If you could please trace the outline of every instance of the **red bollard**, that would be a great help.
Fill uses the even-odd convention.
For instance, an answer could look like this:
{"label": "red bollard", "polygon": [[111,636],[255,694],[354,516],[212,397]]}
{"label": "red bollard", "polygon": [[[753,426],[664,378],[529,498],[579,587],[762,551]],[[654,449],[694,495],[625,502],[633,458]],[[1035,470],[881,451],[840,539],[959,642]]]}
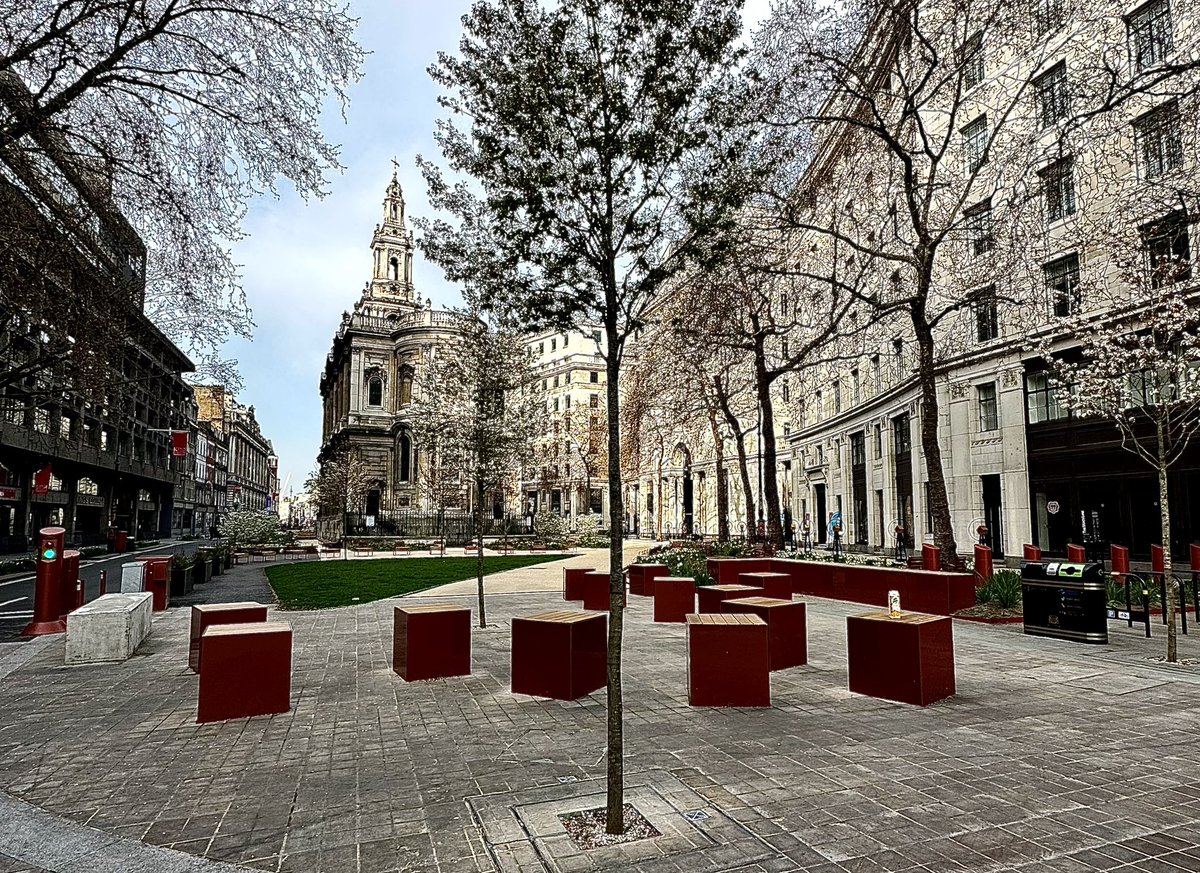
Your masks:
{"label": "red bollard", "polygon": [[936,571],[941,569],[940,554],[940,549],[936,546],[928,544],[922,544],[922,569]]}
{"label": "red bollard", "polygon": [[67,549],[63,551],[63,569],[61,579],[59,607],[60,611],[60,618],[65,619],[70,612],[82,605],[79,577],[80,551]]}
{"label": "red bollard", "polygon": [[99,593],[100,596],[104,596],[107,592],[107,570],[102,569],[100,572]]}
{"label": "red bollard", "polygon": [[1029,562],[1040,562],[1042,559],[1041,549],[1037,546],[1027,544],[1023,544],[1023,560]]}
{"label": "red bollard", "polygon": [[1087,559],[1085,547],[1074,544],[1068,544],[1066,548],[1067,550],[1067,561],[1070,563],[1086,563]]}
{"label": "red bollard", "polygon": [[1200,545],[1196,544],[1190,544],[1190,570],[1193,572],[1200,572]]}
{"label": "red bollard", "polygon": [[63,568],[63,546],[65,539],[65,529],[58,527],[46,527],[39,532],[39,548],[33,621],[22,631],[22,636],[34,636],[65,632],[66,624],[60,617],[59,609]]}
{"label": "red bollard", "polygon": [[1150,545],[1152,573],[1157,574],[1161,574],[1165,572],[1164,552],[1162,545]]}
{"label": "red bollard", "polygon": [[986,581],[992,578],[994,572],[992,551],[989,546],[977,544],[974,547],[974,567],[976,576],[982,581]]}
{"label": "red bollard", "polygon": [[1110,551],[1113,576],[1123,576],[1130,574],[1129,555],[1129,548],[1116,545],[1110,545]]}

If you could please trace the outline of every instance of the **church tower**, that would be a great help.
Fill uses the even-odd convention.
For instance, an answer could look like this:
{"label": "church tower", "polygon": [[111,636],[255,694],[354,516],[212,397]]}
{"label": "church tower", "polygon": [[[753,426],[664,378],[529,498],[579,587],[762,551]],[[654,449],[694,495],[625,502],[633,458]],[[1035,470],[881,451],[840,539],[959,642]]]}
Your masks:
{"label": "church tower", "polygon": [[405,204],[395,168],[383,202],[383,221],[375,227],[371,245],[373,256],[373,273],[364,295],[364,299],[386,303],[415,305],[413,281],[413,234],[405,227]]}

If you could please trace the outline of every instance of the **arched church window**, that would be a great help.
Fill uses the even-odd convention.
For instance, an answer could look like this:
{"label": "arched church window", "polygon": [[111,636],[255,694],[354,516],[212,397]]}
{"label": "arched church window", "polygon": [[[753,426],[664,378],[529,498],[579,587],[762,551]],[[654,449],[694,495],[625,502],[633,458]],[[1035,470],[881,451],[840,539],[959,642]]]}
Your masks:
{"label": "arched church window", "polygon": [[383,380],[378,376],[372,376],[368,382],[368,406],[382,406],[383,400]]}
{"label": "arched church window", "polygon": [[402,433],[399,438],[399,458],[400,464],[399,479],[402,483],[411,481],[412,473],[412,457],[411,440],[407,434]]}
{"label": "arched church window", "polygon": [[397,258],[393,256],[389,259],[388,274],[388,280],[393,281],[398,281],[398,277],[399,263]]}
{"label": "arched church window", "polygon": [[399,379],[399,405],[403,406],[407,405],[411,402],[413,374],[411,369],[406,368],[401,371]]}

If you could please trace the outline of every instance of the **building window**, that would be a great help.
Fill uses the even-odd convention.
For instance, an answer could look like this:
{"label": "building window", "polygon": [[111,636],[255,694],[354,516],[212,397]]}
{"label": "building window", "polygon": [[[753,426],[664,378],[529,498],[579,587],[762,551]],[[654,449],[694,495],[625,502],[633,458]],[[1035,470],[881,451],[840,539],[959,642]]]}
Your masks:
{"label": "building window", "polygon": [[594,329],[592,332],[592,337],[594,341],[597,345],[601,345],[601,331],[598,329]]}
{"label": "building window", "polygon": [[1033,0],[1033,10],[1034,27],[1036,35],[1040,36],[1060,28],[1064,22],[1064,0]]}
{"label": "building window", "polygon": [[820,390],[816,390],[814,396],[814,413],[815,411],[814,421],[820,421],[824,413],[823,400],[823,392]]}
{"label": "building window", "polygon": [[981,433],[994,431],[998,429],[998,416],[997,393],[995,382],[977,386],[977,393],[979,412],[979,429]]}
{"label": "building window", "polygon": [[563,344],[564,348],[567,347],[569,338],[569,334],[564,334],[563,337]]}
{"label": "building window", "polygon": [[1128,17],[1134,69],[1139,72],[1162,63],[1173,50],[1173,29],[1171,12],[1168,0],[1151,0]]}
{"label": "building window", "polygon": [[962,133],[966,169],[968,173],[973,173],[985,163],[988,133],[987,118],[983,116],[964,127]]}
{"label": "building window", "polygon": [[557,348],[557,338],[555,337],[551,339],[551,351],[555,351]]}
{"label": "building window", "polygon": [[591,371],[589,377],[590,383],[599,383],[599,371]]}
{"label": "building window", "polygon": [[873,437],[875,458],[880,461],[883,456],[883,429],[881,424],[877,423],[874,426]]}
{"label": "building window", "polygon": [[1067,117],[1069,109],[1069,96],[1067,86],[1066,64],[1063,62],[1050,69],[1035,80],[1034,85],[1038,100],[1041,125],[1043,129],[1048,128]]}
{"label": "building window", "polygon": [[1043,372],[1025,374],[1025,384],[1027,419],[1030,424],[1067,419],[1069,415],[1068,408],[1059,402],[1057,391],[1047,374]]}
{"label": "building window", "polygon": [[411,481],[412,473],[412,463],[411,440],[407,434],[401,434],[399,438],[399,481],[403,482],[407,482]]}
{"label": "building window", "polygon": [[992,224],[992,214],[990,199],[965,210],[965,223],[969,249],[973,255],[978,256],[994,250],[995,242]]}
{"label": "building window", "polygon": [[60,422],[59,435],[61,439],[71,439],[72,421],[70,417],[63,414],[60,418]]}
{"label": "building window", "polygon": [[781,384],[781,391],[782,401],[785,403],[789,402],[790,398],[790,391],[788,383],[785,379]]}
{"label": "building window", "polygon": [[599,396],[594,394],[589,397],[589,408],[595,409],[599,407]]}
{"label": "building window", "polygon": [[50,434],[50,418],[49,411],[45,409],[37,408],[34,414],[34,430],[40,434]]}
{"label": "building window", "polygon": [[382,406],[383,398],[383,383],[381,377],[376,376],[369,378],[368,385],[368,405],[376,407]]}
{"label": "building window", "polygon": [[1044,275],[1050,302],[1050,310],[1055,317],[1064,317],[1077,314],[1081,308],[1080,272],[1077,254],[1071,254],[1044,265]]}
{"label": "building window", "polygon": [[1182,281],[1191,279],[1190,244],[1186,214],[1179,210],[1142,228],[1143,243],[1146,251],[1151,284],[1156,289]]}
{"label": "building window", "polygon": [[552,407],[554,412],[558,412],[560,404],[558,398],[554,398]]}
{"label": "building window", "polygon": [[998,323],[997,300],[994,286],[990,286],[980,291],[975,306],[977,342],[985,342],[998,338]]}
{"label": "building window", "polygon": [[1134,122],[1136,143],[1141,173],[1144,179],[1156,179],[1171,170],[1181,167],[1183,163],[1181,128],[1177,102],[1172,101],[1147,113]]}
{"label": "building window", "polygon": [[976,34],[964,44],[963,53],[964,70],[963,72],[964,84],[967,89],[973,88],[983,82],[985,71],[983,43],[983,34]]}
{"label": "building window", "polygon": [[1076,198],[1073,177],[1073,158],[1064,158],[1039,172],[1044,193],[1047,221],[1052,224],[1076,213]]}
{"label": "building window", "polygon": [[851,370],[852,396],[852,401],[855,406],[861,403],[861,382],[859,370],[856,368]]}
{"label": "building window", "polygon": [[876,354],[871,356],[870,363],[872,374],[872,379],[875,393],[878,394],[882,392],[882,378],[880,356]]}
{"label": "building window", "polygon": [[832,384],[834,401],[834,408],[835,414],[840,414],[842,410],[842,398],[840,382],[838,380],[834,380]]}
{"label": "building window", "polygon": [[558,388],[560,384],[560,380],[558,375],[553,376],[553,387]]}
{"label": "building window", "polygon": [[894,450],[896,454],[903,454],[911,451],[911,442],[909,426],[909,419],[907,415],[902,415],[892,419],[893,439]]}

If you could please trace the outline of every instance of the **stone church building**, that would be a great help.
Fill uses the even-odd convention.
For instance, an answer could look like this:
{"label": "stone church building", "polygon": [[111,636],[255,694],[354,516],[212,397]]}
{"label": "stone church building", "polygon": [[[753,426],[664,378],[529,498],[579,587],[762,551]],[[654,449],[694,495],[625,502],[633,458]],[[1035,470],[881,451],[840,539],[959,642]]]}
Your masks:
{"label": "stone church building", "polygon": [[397,510],[426,509],[418,479],[420,453],[411,434],[408,414],[414,379],[435,346],[452,335],[456,323],[452,312],[433,309],[431,301],[423,302],[413,283],[414,242],[412,232],[405,227],[405,201],[395,172],[384,195],[382,220],[372,236],[372,275],[350,313],[344,312],[319,382],[324,412],[320,462],[347,445],[368,465],[372,482],[364,510],[366,517]]}

